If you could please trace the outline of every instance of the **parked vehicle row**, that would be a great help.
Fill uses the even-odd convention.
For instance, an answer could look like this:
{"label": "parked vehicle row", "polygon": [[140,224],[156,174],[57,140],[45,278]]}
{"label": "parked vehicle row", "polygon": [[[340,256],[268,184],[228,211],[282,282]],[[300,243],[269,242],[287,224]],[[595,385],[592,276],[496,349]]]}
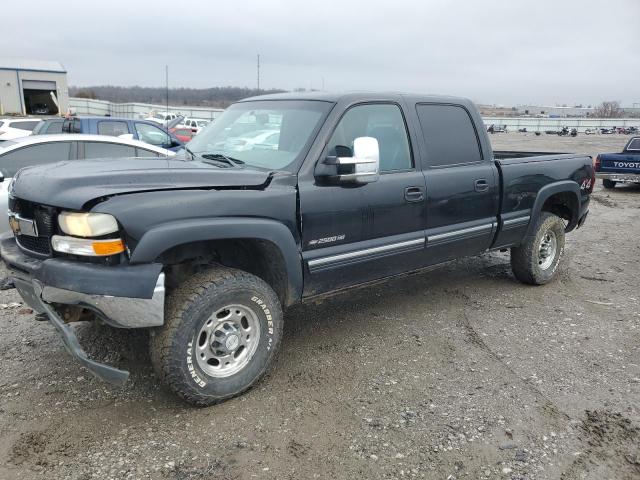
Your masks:
{"label": "parked vehicle row", "polygon": [[0,238],[0,253],[23,300],[36,311],[46,314],[75,358],[99,378],[121,385],[129,373],[91,360],[80,347],[69,322],[96,317],[118,328],[150,328],[151,359],[158,376],[177,394],[194,405],[209,405],[242,393],[256,383],[271,366],[283,334],[283,309],[303,300],[489,250],[510,250],[513,274],[524,283],[540,285],[555,279],[564,248],[565,234],[585,224],[595,173],[589,155],[493,151],[477,109],[471,101],[450,97],[379,94],[335,95],[315,92],[261,96],[236,103],[189,143],[185,156],[137,161],[119,159],[62,163],[21,169],[11,184],[9,205],[12,233]]}

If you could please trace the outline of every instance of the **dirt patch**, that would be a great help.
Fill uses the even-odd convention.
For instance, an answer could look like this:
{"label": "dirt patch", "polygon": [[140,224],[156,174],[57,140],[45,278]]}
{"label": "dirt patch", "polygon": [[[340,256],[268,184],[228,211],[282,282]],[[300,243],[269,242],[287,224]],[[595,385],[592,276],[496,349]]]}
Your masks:
{"label": "dirt patch", "polygon": [[637,480],[640,476],[640,429],[621,414],[605,411],[586,411],[580,426],[580,433],[579,437],[585,450],[575,453],[576,459],[570,467],[562,476],[562,480],[567,480],[613,478],[620,480]]}

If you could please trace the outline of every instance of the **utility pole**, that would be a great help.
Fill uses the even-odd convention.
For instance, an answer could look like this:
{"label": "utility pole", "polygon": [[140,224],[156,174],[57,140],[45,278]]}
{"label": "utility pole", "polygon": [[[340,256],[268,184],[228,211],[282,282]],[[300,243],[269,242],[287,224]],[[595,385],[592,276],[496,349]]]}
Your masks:
{"label": "utility pole", "polygon": [[169,72],[168,65],[166,65],[165,68],[166,91],[166,109],[168,115],[169,109]]}
{"label": "utility pole", "polygon": [[258,54],[257,57],[257,89],[258,95],[260,92],[260,54]]}

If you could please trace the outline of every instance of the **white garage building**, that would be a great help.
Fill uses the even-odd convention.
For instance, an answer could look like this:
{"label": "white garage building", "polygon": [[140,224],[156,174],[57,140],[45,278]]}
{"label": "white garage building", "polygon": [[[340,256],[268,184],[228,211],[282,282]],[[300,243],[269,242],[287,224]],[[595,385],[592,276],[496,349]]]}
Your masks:
{"label": "white garage building", "polygon": [[47,115],[64,114],[68,108],[68,95],[67,72],[59,62],[34,60],[0,58],[0,115],[12,114],[33,115]]}

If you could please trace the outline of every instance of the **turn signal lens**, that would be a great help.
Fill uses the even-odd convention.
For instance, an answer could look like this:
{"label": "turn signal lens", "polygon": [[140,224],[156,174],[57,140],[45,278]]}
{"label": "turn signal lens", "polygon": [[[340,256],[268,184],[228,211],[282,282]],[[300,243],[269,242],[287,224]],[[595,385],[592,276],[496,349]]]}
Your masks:
{"label": "turn signal lens", "polygon": [[96,255],[103,256],[112,255],[116,254],[121,253],[125,250],[122,240],[118,239],[117,240],[103,241],[93,241],[92,246],[94,251]]}
{"label": "turn signal lens", "polygon": [[124,242],[120,239],[112,239],[100,240],[84,239],[73,237],[55,235],[51,238],[53,249],[59,252],[83,256],[106,256],[118,254],[125,251]]}

